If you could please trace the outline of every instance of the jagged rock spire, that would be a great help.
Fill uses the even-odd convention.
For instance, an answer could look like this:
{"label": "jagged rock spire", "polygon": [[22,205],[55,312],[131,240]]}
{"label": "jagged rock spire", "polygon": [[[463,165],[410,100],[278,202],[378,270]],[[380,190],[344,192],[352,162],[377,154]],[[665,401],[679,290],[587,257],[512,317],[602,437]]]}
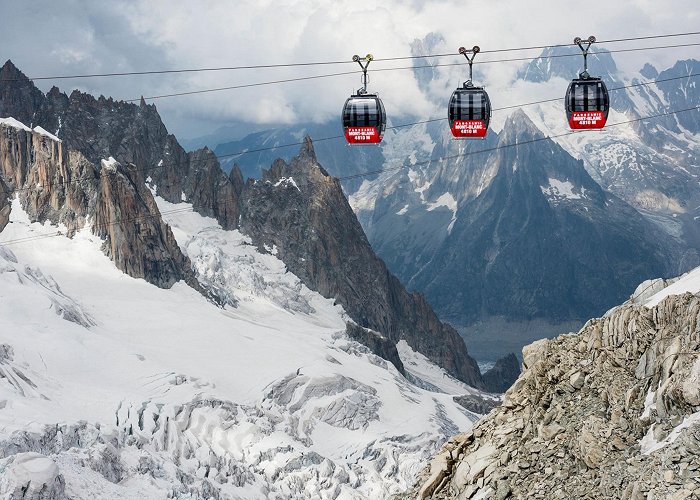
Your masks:
{"label": "jagged rock spire", "polygon": [[300,149],[299,158],[307,158],[313,160],[315,163],[317,160],[311,137],[307,134],[304,138],[302,145]]}

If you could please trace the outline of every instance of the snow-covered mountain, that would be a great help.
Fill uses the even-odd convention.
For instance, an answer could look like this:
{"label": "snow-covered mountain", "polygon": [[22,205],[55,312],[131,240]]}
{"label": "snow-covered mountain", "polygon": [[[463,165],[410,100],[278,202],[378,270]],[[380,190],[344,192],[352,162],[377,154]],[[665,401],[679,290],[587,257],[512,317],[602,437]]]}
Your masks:
{"label": "snow-covered mountain", "polygon": [[[499,402],[497,397],[479,392],[485,381],[456,331],[440,321],[422,296],[408,292],[373,252],[339,185],[318,163],[310,138],[289,164],[277,160],[260,181],[243,182],[239,168],[225,175],[209,149],[186,153],[164,127],[154,106],[127,104],[74,92],[69,97],[54,88],[48,95],[35,94],[33,85],[8,62],[1,72],[15,76],[0,94],[0,111],[11,108],[31,124],[7,116],[0,127],[0,496],[40,498],[367,498],[385,497],[409,487],[423,460],[452,433],[465,428]],[[487,380],[494,387],[515,376],[505,361]]]}
{"label": "snow-covered mountain", "polygon": [[[96,233],[106,238],[105,251],[123,271],[166,288],[182,278],[196,289],[202,288],[191,272],[188,259],[181,253],[145,187],[147,183],[155,188],[159,196],[172,203],[188,201],[198,213],[216,218],[224,229],[244,228],[261,252],[277,247],[281,260],[310,288],[342,304],[359,327],[371,329],[379,335],[371,336],[352,328],[356,338],[389,359],[397,359],[395,343],[403,340],[463,381],[477,387],[484,386],[478,368],[455,329],[440,322],[421,295],[407,292],[372,250],[337,181],[331,178],[317,160],[310,140],[304,140],[300,155],[290,163],[290,173],[283,161],[274,164],[264,182],[245,182],[238,167],[224,175],[215,156],[208,148],[187,153],[165,127],[154,105],[124,103],[103,97],[97,98],[75,91],[68,96],[55,88],[43,96],[9,60],[0,71],[7,83],[0,94],[0,114],[12,109],[28,120],[53,130],[62,143],[41,141],[23,131],[7,134],[2,147],[8,152],[1,168],[11,193],[16,189],[33,220],[67,223],[72,232],[84,226],[93,214]],[[217,290],[202,290],[218,302],[227,300],[217,296]],[[102,163],[101,158],[109,158],[114,150],[116,162]],[[129,223],[144,216],[146,220],[135,225]],[[289,182],[292,172],[299,184]]]}
{"label": "snow-covered mountain", "polygon": [[[536,338],[577,327],[588,317],[598,315],[630,294],[636,283],[655,274],[670,276],[697,265],[698,224],[696,214],[700,192],[698,180],[700,141],[697,110],[608,128],[603,132],[569,135],[560,100],[523,107],[522,111],[493,114],[500,133],[492,132],[486,141],[455,144],[439,123],[398,131],[383,149],[387,157],[407,168],[387,172],[365,183],[349,197],[375,249],[404,282],[426,294],[442,318],[460,326],[477,356],[496,357],[505,349],[514,350]],[[700,72],[698,61],[684,61],[659,74],[650,68],[630,79],[619,73],[609,52],[600,52],[589,65],[608,81],[613,103],[609,124],[700,106],[695,79],[684,77]],[[576,74],[577,58],[545,58],[533,61],[512,84],[537,95],[552,95],[566,88],[566,75]],[[414,152],[407,161],[394,152],[412,148]],[[592,211],[590,195],[605,202]],[[535,139],[535,144],[511,148],[511,144]],[[513,179],[505,191],[499,187],[506,176]],[[613,90],[626,85],[639,85],[628,89]],[[561,214],[550,219],[543,214]]]}

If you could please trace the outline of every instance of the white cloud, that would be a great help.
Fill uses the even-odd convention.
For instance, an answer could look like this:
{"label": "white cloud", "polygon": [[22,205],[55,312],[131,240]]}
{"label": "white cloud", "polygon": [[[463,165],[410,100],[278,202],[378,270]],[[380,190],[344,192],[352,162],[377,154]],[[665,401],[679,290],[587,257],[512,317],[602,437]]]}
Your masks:
{"label": "white cloud", "polygon": [[[13,2],[3,7],[7,13],[0,22],[0,47],[26,74],[35,75],[268,64],[295,62],[350,60],[352,55],[371,52],[378,58],[410,55],[410,42],[434,31],[444,36],[447,52],[476,44],[489,49],[569,42],[573,36],[595,34],[600,40],[695,30],[700,19],[700,9],[695,1],[658,2],[647,0],[594,3],[548,0],[535,3],[512,0],[479,1],[447,0],[426,2],[390,0],[371,2],[324,0],[266,0],[226,2],[153,1],[83,2],[72,0],[59,5],[49,1],[33,3]],[[204,135],[211,129],[232,121],[283,123],[326,120],[338,115],[346,96],[360,86],[360,73],[350,75],[155,101],[169,129],[186,136]],[[88,92],[127,99],[158,94],[358,70],[354,64],[294,68],[194,73],[145,77],[103,78],[40,83],[44,91],[55,83],[68,92],[75,85]],[[433,103],[419,90],[411,70],[377,72],[372,69],[411,65],[411,61],[375,62],[370,65],[370,90],[379,92],[395,122],[414,116],[443,114],[437,106],[442,92],[446,103],[452,88],[466,78],[466,66],[442,68],[440,79],[431,84]],[[636,71],[648,60],[662,70],[678,59],[692,57],[697,48],[625,53],[614,57],[622,71]],[[508,98],[510,81],[521,62],[480,65],[484,81],[494,95]],[[505,57],[538,55],[538,50],[498,55]],[[676,43],[682,39],[647,41],[648,45]],[[456,56],[443,62],[463,62]],[[484,53],[476,61],[488,59]]]}

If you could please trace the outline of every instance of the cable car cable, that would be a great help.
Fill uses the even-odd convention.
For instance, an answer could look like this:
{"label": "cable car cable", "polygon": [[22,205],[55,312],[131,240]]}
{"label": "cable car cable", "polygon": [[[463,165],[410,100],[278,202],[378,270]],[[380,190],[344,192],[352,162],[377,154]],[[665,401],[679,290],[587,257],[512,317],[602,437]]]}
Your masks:
{"label": "cable car cable", "polygon": [[[141,99],[148,100],[153,100],[166,98],[200,94],[278,84],[342,76],[359,73],[356,71],[343,72],[319,75],[245,84],[214,88],[179,92],[174,93],[123,100],[123,102],[140,102]],[[540,59],[545,59],[565,57],[575,57],[581,55],[579,53],[563,54],[544,56],[491,60],[476,62],[474,64],[486,64],[523,61],[532,61]],[[688,44],[674,45],[613,50],[602,52],[592,51],[591,54],[630,52],[634,51],[651,50],[696,46],[700,46],[700,42]],[[383,72],[401,70],[410,70],[439,67],[460,66],[466,65],[467,63],[458,62],[460,63],[448,63],[432,65],[414,66],[407,66],[388,68],[382,68],[374,69],[375,72]]]}
{"label": "cable car cable", "polygon": [[[270,64],[228,66],[196,68],[186,68],[166,70],[156,70],[98,73],[87,74],[55,75],[30,77],[29,80],[45,80],[78,79],[106,77],[137,76],[205,72],[245,70],[277,68],[302,67],[330,65],[351,64],[346,60],[339,60],[335,61],[324,61]],[[615,43],[653,39],[699,35],[700,32],[690,32],[643,36],[604,40],[600,40],[599,43]],[[481,53],[498,53],[540,49],[555,48],[571,46],[573,44],[557,44],[485,50]],[[458,53],[438,54],[378,58],[374,61],[406,60],[439,57],[457,56]],[[0,79],[0,82],[7,81],[16,81],[20,79]]]}
{"label": "cable car cable", "polygon": [[[403,164],[397,167],[385,168],[369,172],[355,174],[336,178],[340,181],[354,179],[386,172],[399,170],[413,167],[417,165],[427,165],[436,162],[474,155],[514,147],[535,143],[550,139],[554,139],[576,134],[584,133],[589,130],[584,129],[553,135],[549,135],[525,141],[503,145],[485,149],[441,157],[434,159],[426,160],[408,165]],[[611,124],[608,124],[606,128],[628,124],[649,119],[653,119],[676,114],[700,109],[700,105],[692,107],[628,120]]]}

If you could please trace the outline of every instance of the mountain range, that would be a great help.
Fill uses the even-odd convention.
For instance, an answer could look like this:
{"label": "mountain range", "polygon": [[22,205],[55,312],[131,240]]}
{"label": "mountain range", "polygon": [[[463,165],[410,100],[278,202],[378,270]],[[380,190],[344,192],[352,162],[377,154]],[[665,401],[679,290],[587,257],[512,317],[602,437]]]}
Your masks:
{"label": "mountain range", "polygon": [[[590,57],[591,72],[607,81],[612,105],[608,126],[603,132],[571,133],[563,116],[561,99],[536,103],[515,111],[496,109],[498,129],[491,129],[485,141],[454,141],[442,121],[423,122],[389,129],[380,148],[350,149],[338,139],[327,139],[317,154],[331,174],[340,177],[351,204],[374,250],[407,287],[424,294],[439,316],[457,328],[479,360],[494,360],[536,339],[579,328],[588,317],[600,315],[629,296],[640,281],[655,277],[668,277],[687,271],[700,262],[698,231],[700,147],[698,113],[700,98],[695,80],[700,64],[697,60],[680,61],[662,72],[647,63],[635,76],[620,73],[611,54],[600,48]],[[286,154],[270,147],[297,142],[294,138],[310,129],[323,138],[338,136],[339,124],[306,125],[257,133],[214,148],[230,162],[246,162],[246,171],[256,174],[258,155]],[[578,74],[580,59],[567,48],[551,48],[520,70],[511,85],[528,87],[535,94],[566,88],[567,80]],[[415,77],[425,91],[442,76],[439,67],[415,68]],[[432,52],[442,41],[435,33],[413,44],[414,56]],[[355,157],[337,164],[330,159]],[[245,151],[263,149],[249,156]]]}

